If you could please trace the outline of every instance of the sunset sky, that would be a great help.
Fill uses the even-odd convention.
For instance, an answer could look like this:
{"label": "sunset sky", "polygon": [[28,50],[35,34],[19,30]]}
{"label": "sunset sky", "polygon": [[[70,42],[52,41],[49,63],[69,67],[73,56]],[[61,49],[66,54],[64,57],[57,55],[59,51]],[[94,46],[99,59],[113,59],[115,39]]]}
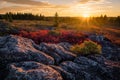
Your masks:
{"label": "sunset sky", "polygon": [[40,13],[45,15],[46,16],[52,16],[56,13],[57,11],[60,16],[82,16],[86,17],[93,16],[98,16],[102,14],[107,14],[109,16],[120,16],[120,0],[0,0],[0,13],[3,13],[1,14],[8,12],[23,12],[27,13],[40,14]]}

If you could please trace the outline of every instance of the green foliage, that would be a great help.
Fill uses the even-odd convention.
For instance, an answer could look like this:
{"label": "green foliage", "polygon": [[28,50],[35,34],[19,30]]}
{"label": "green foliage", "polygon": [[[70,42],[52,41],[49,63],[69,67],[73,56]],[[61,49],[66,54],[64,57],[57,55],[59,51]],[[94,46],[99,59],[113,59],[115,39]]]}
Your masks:
{"label": "green foliage", "polygon": [[100,54],[101,52],[101,46],[96,43],[92,41],[84,41],[83,43],[79,45],[75,45],[70,48],[71,51],[78,55],[83,54],[83,55],[94,54]]}

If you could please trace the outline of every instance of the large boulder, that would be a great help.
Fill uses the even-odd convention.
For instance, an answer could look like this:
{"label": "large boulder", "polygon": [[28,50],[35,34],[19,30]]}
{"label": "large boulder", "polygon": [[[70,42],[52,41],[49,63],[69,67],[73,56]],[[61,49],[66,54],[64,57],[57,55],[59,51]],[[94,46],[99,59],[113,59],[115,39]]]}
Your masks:
{"label": "large boulder", "polygon": [[[99,63],[99,64],[103,64],[104,66],[106,58],[104,56],[100,55],[88,55],[90,56],[86,56],[93,61],[95,61]],[[77,61],[77,60],[76,59],[76,61]]]}
{"label": "large boulder", "polygon": [[120,47],[114,44],[108,39],[102,35],[97,35],[93,34],[89,36],[89,40],[90,39],[97,42],[101,44],[102,48],[102,55],[106,58],[110,60],[119,61],[120,61]]}
{"label": "large boulder", "polygon": [[89,40],[90,38],[91,40],[99,42],[103,42],[105,38],[103,35],[99,35],[93,34],[89,36]]}
{"label": "large boulder", "polygon": [[[89,69],[90,67],[86,65],[78,64],[74,62],[70,61],[67,61],[62,63],[61,62],[60,66],[63,70],[67,72],[73,74],[71,75],[76,77],[72,77],[75,79],[73,80],[102,80],[98,77],[100,76],[94,75],[91,73],[90,73]],[[66,75],[70,77],[67,73]]]}
{"label": "large boulder", "polygon": [[111,40],[110,40],[103,35],[97,34],[90,34],[88,38],[92,40],[100,43],[107,42],[111,42]]}
{"label": "large boulder", "polygon": [[103,49],[103,54],[102,55],[107,59],[115,61],[120,61],[120,48],[118,47],[103,47],[102,51]]}
{"label": "large boulder", "polygon": [[[63,77],[63,80],[119,80],[120,78],[119,76],[120,72],[120,63],[119,65],[120,56],[119,51],[120,53],[120,48],[116,46],[114,46],[111,42],[105,41],[102,37],[97,41],[101,41],[102,49],[102,54],[98,54],[83,56],[77,56],[71,52],[70,51],[71,44],[64,42],[56,44],[44,43],[40,43],[40,45],[36,45],[32,40],[25,38],[12,35],[8,36],[2,37],[0,37],[0,80],[62,80]],[[5,67],[8,66],[7,68]]]}
{"label": "large boulder", "polygon": [[[41,43],[39,47],[39,51],[40,50],[51,56],[55,59],[56,64],[59,64],[61,61],[72,60],[76,57],[76,55],[66,50],[61,46],[59,45],[61,44],[51,44],[45,43]],[[61,45],[63,45],[62,43]]]}
{"label": "large boulder", "polygon": [[59,72],[62,76],[64,80],[75,80],[75,74],[69,72],[63,69],[61,68],[63,67],[55,66],[51,65],[52,68]]}
{"label": "large boulder", "polygon": [[[118,68],[119,69],[120,69],[118,66],[117,68],[110,66],[112,65],[106,65],[105,63],[106,59],[103,58],[105,57],[100,56],[96,55],[98,56],[89,56],[89,58],[80,56],[74,59],[76,60],[72,61],[68,61],[62,62],[59,66],[55,67],[57,66],[52,66],[54,69],[61,73],[61,74],[65,80],[115,80],[119,79],[118,72],[119,74],[119,72]],[[104,62],[100,62],[100,61],[104,61]],[[118,70],[118,71],[116,71],[117,69]],[[96,58],[93,58],[94,57]]]}
{"label": "large boulder", "polygon": [[86,57],[80,57],[82,56],[78,57],[74,60],[75,63],[88,66],[89,68],[88,67],[86,71],[91,74],[95,76],[96,74],[98,76],[103,80],[103,79],[108,80],[113,80],[114,76],[113,78],[112,72],[112,68],[110,68],[106,65],[104,64],[106,63],[100,63],[100,60],[105,62],[101,56],[98,56],[101,58],[96,57],[96,58],[93,59],[95,60],[90,59]]}
{"label": "large boulder", "polygon": [[32,40],[25,38],[12,35],[8,36],[2,37],[0,39],[0,65],[6,64],[5,65],[8,63],[16,62],[27,61],[35,61],[40,62],[46,64],[54,64],[54,59],[48,55],[45,54],[45,53],[38,50],[34,47],[36,45],[37,46]]}
{"label": "large boulder", "polygon": [[31,62],[26,62],[14,63],[8,66],[9,72],[9,74],[5,80],[63,80],[61,76],[57,71],[50,67],[46,65],[40,63],[29,61]]}
{"label": "large boulder", "polygon": [[70,43],[66,42],[62,42],[58,44],[58,45],[63,47],[65,50],[70,51],[70,47],[72,46]]}

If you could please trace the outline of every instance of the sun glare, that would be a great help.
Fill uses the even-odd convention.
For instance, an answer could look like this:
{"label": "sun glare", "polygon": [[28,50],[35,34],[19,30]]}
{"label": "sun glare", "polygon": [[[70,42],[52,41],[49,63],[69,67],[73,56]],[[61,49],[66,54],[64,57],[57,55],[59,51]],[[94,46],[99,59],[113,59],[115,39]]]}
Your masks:
{"label": "sun glare", "polygon": [[86,18],[90,17],[90,15],[88,14],[83,14],[83,17]]}

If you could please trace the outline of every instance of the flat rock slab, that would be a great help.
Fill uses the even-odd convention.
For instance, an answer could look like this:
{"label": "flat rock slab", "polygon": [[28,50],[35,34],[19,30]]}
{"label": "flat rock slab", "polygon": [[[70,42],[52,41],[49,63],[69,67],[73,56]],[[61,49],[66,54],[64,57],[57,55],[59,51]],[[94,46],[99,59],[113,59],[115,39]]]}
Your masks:
{"label": "flat rock slab", "polygon": [[37,46],[32,40],[25,38],[17,36],[11,35],[9,36],[1,37],[0,40],[0,62],[1,66],[3,64],[7,65],[5,64],[14,62],[27,61],[33,61],[40,62],[46,64],[54,64],[54,59],[48,55],[45,54],[45,53],[38,50],[34,47],[36,45]]}
{"label": "flat rock slab", "polygon": [[57,71],[50,67],[46,65],[40,63],[29,61],[31,62],[26,62],[14,63],[8,66],[9,72],[9,74],[5,80],[63,80],[61,76]]}
{"label": "flat rock slab", "polygon": [[[119,47],[114,46],[111,42],[107,41],[105,41],[104,37],[100,36],[101,37],[95,37],[95,41],[96,40],[103,44],[102,45],[103,53],[99,55],[95,55],[80,56],[76,56],[74,53],[70,52],[70,48],[72,45],[66,42],[64,42],[56,44],[44,43],[40,43],[40,45],[36,45],[32,40],[25,38],[17,36],[11,35],[8,36],[0,37],[0,80],[119,80],[120,78],[119,73],[120,75],[120,64],[119,60],[120,60],[119,56],[120,56],[119,52]],[[94,37],[95,36],[91,37],[94,38]]]}

